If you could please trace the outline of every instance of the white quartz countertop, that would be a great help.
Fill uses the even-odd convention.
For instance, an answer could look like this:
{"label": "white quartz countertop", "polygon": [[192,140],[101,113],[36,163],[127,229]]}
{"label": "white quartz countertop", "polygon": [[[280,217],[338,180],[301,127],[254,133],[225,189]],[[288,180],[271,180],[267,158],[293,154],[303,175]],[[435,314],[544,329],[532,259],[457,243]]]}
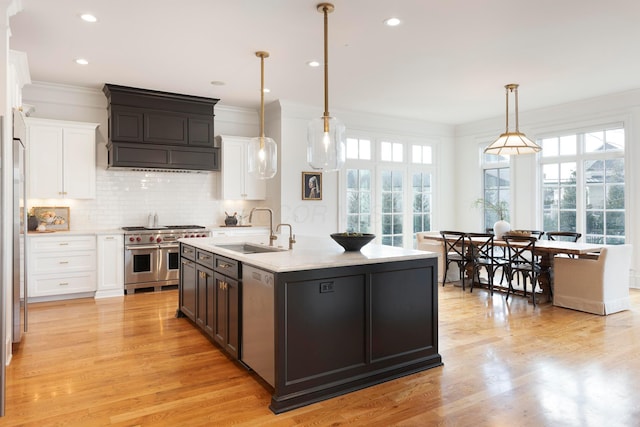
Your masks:
{"label": "white quartz countertop", "polygon": [[[206,238],[193,238],[179,239],[179,241],[197,248],[222,255],[273,272],[283,272],[325,268],[388,262],[402,261],[437,257],[437,253],[424,251],[398,248],[371,243],[367,244],[359,251],[346,251],[329,237],[297,236],[292,250],[285,250],[274,252],[245,254],[216,246],[222,244],[245,242],[262,244],[268,247],[268,235],[260,236],[226,236]],[[286,249],[288,245],[288,236],[283,234],[274,242],[275,246],[281,245]]]}

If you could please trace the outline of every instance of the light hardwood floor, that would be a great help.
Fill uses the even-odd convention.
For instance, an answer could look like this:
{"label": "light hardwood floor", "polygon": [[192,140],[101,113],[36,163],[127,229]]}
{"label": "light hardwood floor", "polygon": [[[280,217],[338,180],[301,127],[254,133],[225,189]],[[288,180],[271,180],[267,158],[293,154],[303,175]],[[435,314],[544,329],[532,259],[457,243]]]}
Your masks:
{"label": "light hardwood floor", "polygon": [[18,425],[35,426],[224,426],[229,425],[258,426],[337,425],[396,426],[638,426],[640,421],[640,291],[632,290],[633,310],[604,317],[558,308],[546,303],[535,308],[521,296],[506,301],[499,291],[491,298],[484,289],[463,292],[460,287],[439,287],[439,337],[443,366],[278,415],[269,412],[269,393],[250,373],[226,357],[185,319],[174,318],[178,291],[144,293],[100,300],[86,299],[30,305],[30,328],[7,370],[6,416],[0,420],[0,426]]}

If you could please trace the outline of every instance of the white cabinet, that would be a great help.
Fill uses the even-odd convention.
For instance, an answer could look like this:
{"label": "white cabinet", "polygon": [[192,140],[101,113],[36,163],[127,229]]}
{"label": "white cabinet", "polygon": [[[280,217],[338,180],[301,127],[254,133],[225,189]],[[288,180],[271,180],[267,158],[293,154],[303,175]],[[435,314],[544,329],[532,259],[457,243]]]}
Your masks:
{"label": "white cabinet", "polygon": [[221,149],[221,198],[225,200],[262,200],[266,199],[266,181],[248,176],[248,146],[251,138],[232,136],[217,136]]}
{"label": "white cabinet", "polygon": [[112,234],[108,235],[97,235],[97,290],[94,298],[118,296],[124,296],[124,236],[121,234]]}
{"label": "white cabinet", "polygon": [[29,236],[28,253],[28,277],[29,297],[56,297],[70,294],[92,292],[96,291],[96,240],[95,235],[69,235],[65,236],[55,235]]}
{"label": "white cabinet", "polygon": [[34,118],[25,118],[27,127],[28,175],[28,197],[37,198],[58,199],[62,198],[89,199],[95,198],[96,167],[95,148],[96,143],[95,132],[98,125],[93,123],[72,122]]}

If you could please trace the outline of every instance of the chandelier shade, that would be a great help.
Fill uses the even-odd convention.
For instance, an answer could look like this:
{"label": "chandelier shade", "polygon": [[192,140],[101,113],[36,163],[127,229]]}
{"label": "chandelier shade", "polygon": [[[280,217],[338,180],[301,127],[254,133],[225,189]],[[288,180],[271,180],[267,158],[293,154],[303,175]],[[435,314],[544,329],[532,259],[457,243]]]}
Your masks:
{"label": "chandelier shade", "polygon": [[327,3],[322,3],[317,5],[317,11],[324,14],[324,112],[322,116],[311,121],[308,126],[307,146],[307,160],[311,168],[325,172],[337,171],[344,165],[345,157],[345,127],[337,118],[330,115],[328,105],[328,14],[334,11],[334,5]]}
{"label": "chandelier shade", "polygon": [[[532,154],[540,151],[541,147],[531,140],[523,133],[519,131],[518,104],[518,84],[510,84],[505,85],[506,93],[506,130],[492,143],[484,150],[485,153],[504,156],[509,155]],[[509,94],[514,92],[515,102],[515,131],[509,131]]]}
{"label": "chandelier shade", "polygon": [[264,59],[269,57],[269,52],[259,51],[254,54],[261,59],[261,90],[260,113],[260,136],[252,138],[249,143],[248,150],[248,174],[259,179],[269,179],[274,177],[277,172],[277,144],[273,139],[265,136],[264,129]]}

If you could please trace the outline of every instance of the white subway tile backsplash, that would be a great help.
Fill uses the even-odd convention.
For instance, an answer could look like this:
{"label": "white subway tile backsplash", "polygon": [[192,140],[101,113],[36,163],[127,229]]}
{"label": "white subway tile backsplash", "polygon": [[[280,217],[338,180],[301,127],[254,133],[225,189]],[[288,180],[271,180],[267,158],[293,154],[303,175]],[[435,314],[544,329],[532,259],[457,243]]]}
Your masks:
{"label": "white subway tile backsplash", "polygon": [[73,230],[115,229],[125,225],[146,225],[148,214],[158,213],[160,225],[195,224],[209,226],[220,222],[221,201],[216,199],[218,174],[214,172],[204,173],[149,172],[122,170],[107,170],[98,168],[96,179],[96,200],[75,200],[65,203],[71,207],[71,226]]}

